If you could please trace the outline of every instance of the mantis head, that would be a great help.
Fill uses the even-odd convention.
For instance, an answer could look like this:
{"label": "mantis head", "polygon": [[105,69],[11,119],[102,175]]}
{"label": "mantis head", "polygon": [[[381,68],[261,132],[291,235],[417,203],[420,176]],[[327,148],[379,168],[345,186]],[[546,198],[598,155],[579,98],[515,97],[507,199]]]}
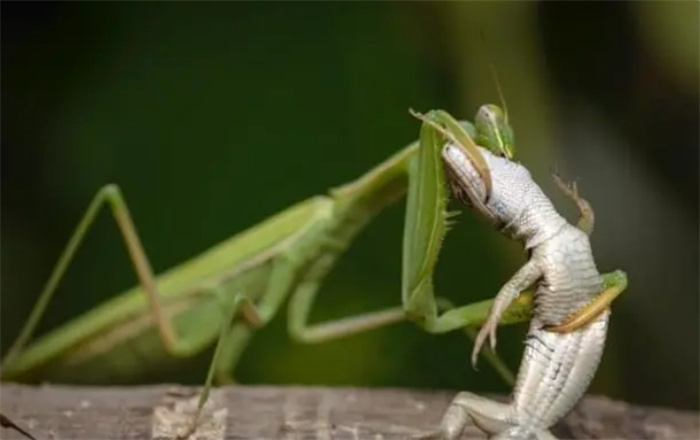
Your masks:
{"label": "mantis head", "polygon": [[[489,168],[484,157],[473,139],[478,130],[467,121],[460,122],[456,120],[448,113],[443,110],[433,110],[425,115],[409,110],[412,115],[434,130],[439,133],[453,146],[460,150],[464,158],[472,163],[481,177],[486,190],[487,198],[491,191],[492,183]],[[438,146],[435,141],[436,138],[432,138],[429,145],[424,145],[427,149],[434,152],[442,150],[448,146],[444,144]],[[446,163],[448,168],[453,167],[449,159]]]}
{"label": "mantis head", "polygon": [[511,160],[515,154],[514,137],[513,131],[509,125],[507,113],[497,106],[492,104],[481,105],[478,111],[475,120],[475,127],[477,135],[476,139],[476,143],[487,149],[494,154],[504,157]]}

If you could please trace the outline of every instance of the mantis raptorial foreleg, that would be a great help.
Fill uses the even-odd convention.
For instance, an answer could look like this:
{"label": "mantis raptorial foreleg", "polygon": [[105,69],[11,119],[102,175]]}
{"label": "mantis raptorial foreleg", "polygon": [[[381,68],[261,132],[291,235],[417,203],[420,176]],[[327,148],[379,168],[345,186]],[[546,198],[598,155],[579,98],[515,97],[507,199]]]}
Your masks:
{"label": "mantis raptorial foreleg", "polygon": [[[478,152],[478,146],[472,141],[468,126],[456,123],[447,112],[433,111],[426,115],[411,113],[422,121],[420,156],[426,164],[418,169],[420,174],[414,181],[440,181],[444,179],[438,157],[445,143],[452,143],[450,148],[462,151],[459,156],[468,158],[469,167],[447,167],[453,175],[449,180],[454,193],[463,201],[483,215],[496,226],[502,227],[493,208],[487,207],[491,197],[492,179],[483,177],[485,162]],[[442,239],[445,233],[444,216],[431,214],[445,212],[444,189],[426,184],[409,187],[407,212],[427,212],[429,228],[423,227],[422,231],[430,235],[424,241],[439,245],[404,253],[405,257],[418,254],[417,261],[403,260],[410,265],[408,273],[421,274],[415,279],[404,279],[404,287],[412,287],[410,296],[404,295],[404,303],[413,316],[427,331],[437,333],[467,326],[473,319],[458,308],[439,315],[433,299],[432,279],[421,272],[420,266],[432,268]],[[502,289],[488,314],[488,319],[476,338],[472,359],[474,365],[486,337],[490,338],[492,351],[496,344],[496,328],[503,321],[506,308],[519,296],[520,292],[532,285],[542,276],[542,272],[532,264],[526,264]],[[508,128],[499,131],[499,127],[507,127],[507,116],[492,106],[483,106],[480,110],[482,125],[481,133],[490,131],[492,135],[480,137],[491,139],[489,150],[500,156],[510,159],[513,155],[512,134]],[[580,328],[599,316],[624,289],[627,285],[618,281],[615,286],[605,289],[593,301],[556,327],[551,327],[552,331],[569,332]],[[593,228],[594,216],[590,203],[579,196],[575,185],[569,187],[557,178],[561,190],[576,203],[581,213],[578,227],[590,234]],[[458,175],[468,169],[476,169],[480,178]],[[406,236],[415,234],[407,218]],[[488,120],[490,124],[483,125],[483,120]],[[623,273],[621,280],[627,281]],[[420,238],[417,243],[424,242]]]}
{"label": "mantis raptorial foreleg", "polygon": [[[412,115],[423,121],[420,134],[420,149],[417,156],[422,166],[417,167],[408,188],[406,226],[404,230],[404,258],[403,301],[407,313],[430,333],[441,333],[474,325],[481,318],[471,313],[475,310],[470,306],[460,307],[439,315],[432,284],[432,271],[438,257],[440,245],[446,233],[446,215],[447,188],[443,183],[446,179],[441,156],[442,148],[448,140],[463,150],[481,176],[487,200],[490,189],[490,178],[485,178],[488,168],[469,132],[469,127],[456,121],[446,112],[439,110],[423,115],[411,111]],[[501,133],[506,125],[504,113],[493,111],[494,106],[487,105],[480,108],[477,121],[490,120],[491,124],[483,124],[483,130]],[[500,140],[488,147],[502,156],[511,156],[514,150],[510,143],[512,136],[494,134],[482,137]],[[523,318],[519,304],[514,304],[512,311],[515,316]],[[420,214],[418,218],[410,217],[416,213]]]}

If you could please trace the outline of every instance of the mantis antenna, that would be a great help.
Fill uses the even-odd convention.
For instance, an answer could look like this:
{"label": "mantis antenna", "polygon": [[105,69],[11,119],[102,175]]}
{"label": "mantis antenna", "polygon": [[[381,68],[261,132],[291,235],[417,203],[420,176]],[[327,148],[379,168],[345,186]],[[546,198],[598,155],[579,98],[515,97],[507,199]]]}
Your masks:
{"label": "mantis antenna", "polygon": [[500,101],[502,107],[505,115],[505,123],[508,124],[509,123],[507,106],[506,102],[497,73],[497,70],[493,62],[486,49],[487,42],[484,29],[483,28],[480,30],[480,34],[482,42],[482,47],[484,51],[486,57],[488,61],[492,76],[494,80],[497,91]]}

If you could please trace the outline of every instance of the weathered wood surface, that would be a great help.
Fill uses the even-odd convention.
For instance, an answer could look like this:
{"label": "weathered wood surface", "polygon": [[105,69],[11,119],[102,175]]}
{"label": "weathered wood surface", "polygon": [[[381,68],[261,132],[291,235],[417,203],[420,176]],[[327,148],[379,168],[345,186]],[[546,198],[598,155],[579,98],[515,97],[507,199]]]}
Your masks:
{"label": "weathered wood surface", "polygon": [[[194,437],[205,440],[232,439],[280,439],[291,440],[314,439],[324,440],[337,439],[403,439],[435,427],[455,392],[438,392],[398,389],[239,386],[215,389],[201,425]],[[113,387],[21,386],[8,384],[0,387],[0,412],[38,439],[136,439],[173,438],[196,400],[196,389],[177,386]],[[554,432],[563,438],[633,439],[700,439],[698,412],[634,406],[602,397],[587,397]],[[470,426],[462,438],[484,439],[484,435]],[[0,428],[1,438],[22,439],[21,435],[6,428]]]}

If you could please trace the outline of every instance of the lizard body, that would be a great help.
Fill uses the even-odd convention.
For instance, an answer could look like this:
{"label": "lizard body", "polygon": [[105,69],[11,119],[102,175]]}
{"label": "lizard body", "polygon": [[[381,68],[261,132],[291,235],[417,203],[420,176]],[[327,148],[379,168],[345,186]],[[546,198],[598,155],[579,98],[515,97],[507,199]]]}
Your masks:
{"label": "lizard body", "polygon": [[488,165],[491,178],[490,194],[477,170],[461,148],[449,143],[441,151],[454,196],[490,220],[493,225],[511,238],[523,241],[530,258],[526,264],[504,285],[496,297],[488,319],[477,337],[472,358],[473,363],[487,337],[494,349],[496,342],[495,332],[502,313],[519,293],[532,285],[538,285],[535,294],[535,307],[526,342],[526,346],[510,404],[490,400],[468,392],[459,393],[450,405],[443,418],[440,429],[426,437],[449,440],[456,439],[470,419],[481,429],[496,439],[526,440],[555,439],[548,429],[570,411],[585,392],[599,364],[604,346],[610,311],[606,310],[593,318],[589,324],[567,333],[557,333],[548,329],[562,323],[593,302],[604,288],[604,281],[596,267],[587,233],[592,230],[592,211],[585,200],[579,199],[575,189],[563,188],[579,205],[584,217],[580,223],[584,230],[570,224],[560,215],[524,166],[478,147]]}

